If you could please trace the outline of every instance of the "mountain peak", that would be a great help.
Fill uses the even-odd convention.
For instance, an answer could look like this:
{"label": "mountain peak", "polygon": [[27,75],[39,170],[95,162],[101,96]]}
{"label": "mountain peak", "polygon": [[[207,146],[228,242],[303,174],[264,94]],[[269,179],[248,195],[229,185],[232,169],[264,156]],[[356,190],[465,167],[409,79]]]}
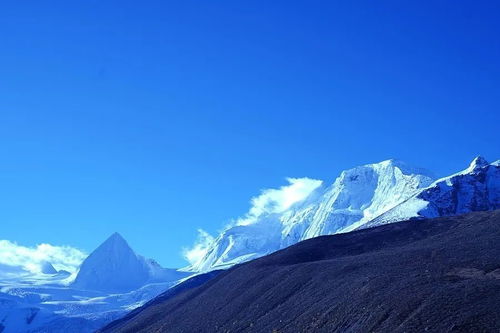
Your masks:
{"label": "mountain peak", "polygon": [[46,274],[57,274],[57,271],[49,261],[43,261],[40,265],[40,269],[41,273]]}
{"label": "mountain peak", "polygon": [[115,232],[108,238],[123,238],[120,233],[116,232]]}
{"label": "mountain peak", "polygon": [[89,257],[108,257],[117,259],[124,256],[137,256],[126,240],[117,232],[115,232],[110,236],[99,246],[93,251]]}
{"label": "mountain peak", "polygon": [[404,161],[399,159],[391,158],[392,159],[385,160],[375,164],[374,165],[382,166],[387,167],[392,167],[392,168],[396,167],[402,170],[403,171],[407,171],[408,168],[410,170],[408,171],[413,171],[414,167],[410,166],[405,162]]}
{"label": "mountain peak", "polygon": [[404,161],[403,161],[399,159],[393,158],[389,158],[391,159],[384,160],[375,164],[386,164],[395,165],[403,163],[404,165]]}
{"label": "mountain peak", "polygon": [[109,237],[87,257],[81,265],[78,273],[73,283],[74,287],[86,290],[90,290],[110,292],[125,292],[137,289],[152,281],[158,281],[165,282],[178,280],[186,275],[175,270],[163,268],[153,260],[148,259],[136,254],[126,241],[119,233],[115,232]]}
{"label": "mountain peak", "polygon": [[122,235],[117,232],[115,232],[107,238],[102,244],[111,243],[125,243],[128,247],[128,244],[126,240],[124,239]]}
{"label": "mountain peak", "polygon": [[489,165],[489,164],[484,157],[480,156],[476,156],[470,164],[468,170],[470,170],[472,171],[478,168],[480,168]]}
{"label": "mountain peak", "polygon": [[404,161],[396,158],[392,158],[376,163],[366,165],[373,168],[378,169],[393,168],[397,168],[405,174],[410,175],[410,174],[417,175],[421,175],[429,177],[435,179],[435,175],[428,170],[423,168],[410,165]]}
{"label": "mountain peak", "polygon": [[[115,232],[109,237],[87,257],[81,266],[78,274],[74,282],[76,287],[89,290],[116,291],[125,291],[134,289],[144,284],[149,279],[149,271],[144,259],[136,254],[121,235]],[[126,276],[128,279],[121,279]]]}

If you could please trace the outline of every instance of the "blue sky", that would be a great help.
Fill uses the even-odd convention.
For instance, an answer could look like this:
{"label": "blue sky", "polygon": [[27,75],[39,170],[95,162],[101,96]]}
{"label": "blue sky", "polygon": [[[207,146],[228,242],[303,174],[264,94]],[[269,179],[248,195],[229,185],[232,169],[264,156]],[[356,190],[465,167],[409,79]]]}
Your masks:
{"label": "blue sky", "polygon": [[213,232],[248,211],[250,198],[263,189],[286,185],[285,177],[308,177],[332,181],[342,169],[395,157],[444,175],[464,168],[478,153],[492,160],[500,158],[500,3],[496,1],[459,2],[454,1],[384,2],[364,1],[185,1],[174,3],[163,1],[14,1],[0,4],[0,238],[30,246],[42,242],[73,245],[89,252],[114,231],[119,231],[139,253],[158,259],[165,266],[182,266],[181,248],[194,242],[197,227]]}

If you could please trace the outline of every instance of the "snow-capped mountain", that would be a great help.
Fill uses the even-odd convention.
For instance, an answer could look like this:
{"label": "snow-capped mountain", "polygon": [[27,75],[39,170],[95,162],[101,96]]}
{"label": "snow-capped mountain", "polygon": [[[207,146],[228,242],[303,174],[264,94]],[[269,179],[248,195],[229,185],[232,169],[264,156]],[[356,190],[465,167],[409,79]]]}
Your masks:
{"label": "snow-capped mountain", "polygon": [[110,237],[85,259],[75,280],[68,285],[69,272],[56,270],[50,262],[41,262],[40,272],[31,273],[23,270],[0,266],[0,282],[0,332],[92,332],[129,311],[143,304],[174,285],[189,273],[163,268],[153,260],[137,255],[120,235],[116,233]]}
{"label": "snow-capped mountain", "polygon": [[394,222],[416,217],[433,217],[458,214],[472,211],[496,209],[500,208],[500,174],[498,162],[488,164],[483,158],[477,157],[466,170],[451,176],[437,180],[426,170],[409,166],[401,161],[389,160],[374,164],[370,164],[343,171],[337,179],[329,186],[320,186],[304,199],[283,212],[271,214],[263,214],[251,224],[243,225],[235,225],[226,229],[213,241],[202,259],[187,269],[193,271],[208,271],[215,268],[223,268],[268,254],[280,249],[309,238]]}
{"label": "snow-capped mountain", "polygon": [[124,292],[137,289],[148,283],[158,282],[175,281],[187,275],[174,269],[167,269],[163,268],[156,262],[136,254],[130,247],[120,234],[114,233],[84,260],[74,281],[71,286],[78,289],[111,292]]}
{"label": "snow-capped mountain", "polygon": [[433,179],[429,172],[422,169],[412,168],[400,161],[394,160],[389,160],[374,164],[370,164],[358,167],[345,171],[329,186],[322,185],[315,190],[305,199],[295,204],[285,211],[278,214],[263,214],[254,223],[246,225],[237,225],[227,229],[217,237],[203,259],[189,268],[195,271],[205,271],[218,267],[224,267],[268,254],[302,240],[322,235],[335,233],[353,224],[366,222],[394,207],[411,197],[420,189],[424,188],[432,183]]}
{"label": "snow-capped mountain", "polygon": [[302,240],[322,235],[332,234],[354,224],[361,224],[370,220],[384,212],[396,206],[413,195],[420,189],[427,186],[434,180],[430,172],[423,169],[409,167],[404,162],[395,160],[388,160],[379,163],[366,165],[343,171],[337,179],[317,198],[311,198],[314,202],[292,207],[291,211],[285,213],[281,220],[284,226],[281,247],[288,246]]}
{"label": "snow-capped mountain", "polygon": [[471,163],[468,168],[450,176],[439,179],[434,182],[428,187],[423,189],[404,202],[374,219],[364,226],[369,227],[414,218],[428,217],[427,218],[462,214],[474,211],[480,211],[500,209],[500,160],[490,164],[483,157],[477,157]]}

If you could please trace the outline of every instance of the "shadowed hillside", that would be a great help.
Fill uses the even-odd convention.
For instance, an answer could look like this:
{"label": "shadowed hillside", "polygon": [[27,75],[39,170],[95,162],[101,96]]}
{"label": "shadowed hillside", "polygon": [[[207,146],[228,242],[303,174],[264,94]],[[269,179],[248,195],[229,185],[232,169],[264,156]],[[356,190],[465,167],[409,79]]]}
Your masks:
{"label": "shadowed hillside", "polygon": [[350,233],[319,237],[305,241],[270,255],[233,268],[200,285],[193,283],[180,291],[152,302],[123,319],[109,325],[103,332],[345,332],[420,332],[424,331],[445,332],[499,332],[500,325],[500,211],[473,213],[461,216],[403,222]]}

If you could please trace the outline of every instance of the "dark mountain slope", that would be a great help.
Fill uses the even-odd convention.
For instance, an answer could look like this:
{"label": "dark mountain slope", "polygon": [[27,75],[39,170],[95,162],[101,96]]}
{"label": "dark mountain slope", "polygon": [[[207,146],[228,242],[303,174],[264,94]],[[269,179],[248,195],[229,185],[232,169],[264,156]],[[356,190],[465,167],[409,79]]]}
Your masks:
{"label": "dark mountain slope", "polygon": [[[201,285],[214,278],[222,272],[221,270],[215,270],[210,272],[194,276],[179,284],[169,289],[155,298],[138,308],[133,310],[123,317],[108,324],[101,330],[106,331],[111,331],[119,327],[123,324],[128,321],[134,320],[135,317],[139,315],[144,311],[148,311],[149,308],[165,302],[183,292],[187,290],[192,289]],[[160,312],[154,317],[160,321],[163,316]],[[151,316],[149,320],[155,320]]]}
{"label": "dark mountain slope", "polygon": [[473,213],[461,216],[403,222],[350,233],[310,239],[270,255],[230,269],[200,286],[189,289],[162,301],[150,303],[133,317],[110,326],[105,332],[366,332],[499,332],[500,325],[500,211]]}

